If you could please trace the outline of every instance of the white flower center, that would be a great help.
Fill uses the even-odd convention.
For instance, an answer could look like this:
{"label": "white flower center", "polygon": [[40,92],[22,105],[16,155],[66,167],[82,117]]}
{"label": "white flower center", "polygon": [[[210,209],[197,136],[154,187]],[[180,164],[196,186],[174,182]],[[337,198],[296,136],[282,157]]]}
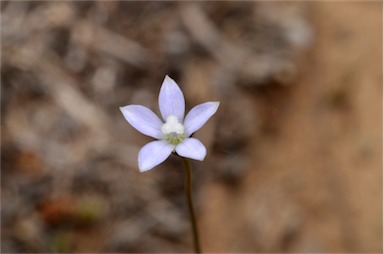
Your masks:
{"label": "white flower center", "polygon": [[167,117],[166,122],[162,126],[161,130],[164,135],[166,140],[172,145],[176,145],[180,143],[185,139],[184,130],[184,126],[180,123],[179,122],[176,116],[172,115],[171,115]]}

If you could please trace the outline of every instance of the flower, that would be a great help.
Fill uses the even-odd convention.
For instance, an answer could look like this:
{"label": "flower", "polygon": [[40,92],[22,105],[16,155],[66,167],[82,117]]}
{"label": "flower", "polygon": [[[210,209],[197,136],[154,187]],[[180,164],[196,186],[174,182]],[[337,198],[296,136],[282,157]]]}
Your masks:
{"label": "flower", "polygon": [[129,105],[119,108],[127,121],[138,131],[145,135],[158,139],[147,144],[139,150],[138,159],[138,164],[140,172],[144,172],[149,170],[163,162],[169,157],[172,152],[176,152],[180,156],[202,161],[206,155],[206,148],[198,139],[191,137],[193,133],[202,127],[217,110],[220,102],[208,102],[197,105],[184,118],[185,108],[185,101],[183,93],[175,81],[168,76],[166,76],[161,87],[158,100],[159,106],[163,121],[153,112],[146,107],[139,105]]}

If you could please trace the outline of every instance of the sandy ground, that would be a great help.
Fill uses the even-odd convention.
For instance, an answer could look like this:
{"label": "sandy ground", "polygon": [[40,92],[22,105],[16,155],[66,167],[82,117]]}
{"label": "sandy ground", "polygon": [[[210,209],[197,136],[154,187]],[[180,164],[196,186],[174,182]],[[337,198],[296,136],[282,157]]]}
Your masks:
{"label": "sandy ground", "polygon": [[203,208],[200,224],[203,233],[204,251],[209,252],[286,252],[381,252],[382,248],[382,66],[382,4],[378,2],[362,3],[318,2],[311,5],[317,40],[305,64],[307,70],[298,83],[291,87],[280,88],[267,104],[273,105],[274,119],[274,132],[255,137],[252,143],[252,160],[239,188],[234,188],[219,184],[206,184],[200,195]]}

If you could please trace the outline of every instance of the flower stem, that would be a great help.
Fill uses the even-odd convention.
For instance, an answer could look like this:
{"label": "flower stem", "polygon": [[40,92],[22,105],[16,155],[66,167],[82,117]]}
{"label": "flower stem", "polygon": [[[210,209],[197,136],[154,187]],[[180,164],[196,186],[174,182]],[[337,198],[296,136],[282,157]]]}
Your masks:
{"label": "flower stem", "polygon": [[185,167],[185,193],[188,205],[188,209],[189,211],[192,229],[194,249],[195,253],[201,253],[201,250],[199,241],[199,237],[196,220],[195,216],[193,203],[192,196],[192,171],[190,161],[186,158],[182,157],[183,163]]}

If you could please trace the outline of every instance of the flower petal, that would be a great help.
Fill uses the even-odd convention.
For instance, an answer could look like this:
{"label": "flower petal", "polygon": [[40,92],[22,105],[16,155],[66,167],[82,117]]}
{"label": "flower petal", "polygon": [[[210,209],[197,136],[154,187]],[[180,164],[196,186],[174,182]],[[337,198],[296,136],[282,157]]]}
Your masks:
{"label": "flower petal", "polygon": [[207,103],[200,104],[194,107],[187,115],[184,121],[185,133],[188,138],[192,133],[193,133],[202,127],[217,110],[219,106],[220,102],[205,102]]}
{"label": "flower petal", "polygon": [[123,107],[119,107],[124,116],[127,121],[137,130],[143,134],[160,140],[163,136],[161,129],[163,123],[158,116],[149,109],[143,106],[139,105],[130,105]]}
{"label": "flower petal", "polygon": [[172,115],[176,116],[180,123],[183,121],[185,109],[185,100],[183,94],[181,90],[175,81],[168,76],[166,76],[161,87],[159,95],[159,107],[164,121],[166,121],[168,116]]}
{"label": "flower petal", "polygon": [[180,156],[193,159],[203,161],[206,155],[206,149],[204,145],[198,140],[195,138],[187,138],[181,143],[176,147],[176,151]]}
{"label": "flower petal", "polygon": [[143,147],[141,149],[138,155],[138,163],[140,172],[144,172],[149,170],[163,162],[168,158],[174,149],[174,146],[170,144],[163,140],[159,140],[161,141],[153,141],[147,144]]}

